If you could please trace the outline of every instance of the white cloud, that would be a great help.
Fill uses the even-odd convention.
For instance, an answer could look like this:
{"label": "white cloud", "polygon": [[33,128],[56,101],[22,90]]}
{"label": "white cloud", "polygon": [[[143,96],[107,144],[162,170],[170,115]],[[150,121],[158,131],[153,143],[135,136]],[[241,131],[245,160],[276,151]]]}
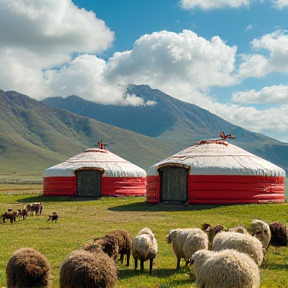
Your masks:
{"label": "white cloud", "polygon": [[254,39],[251,43],[253,49],[259,54],[242,55],[242,62],[239,67],[239,76],[243,78],[252,77],[262,77],[272,72],[277,72],[288,73],[288,35],[283,31],[278,30],[270,34],[266,34],[259,39]]}
{"label": "white cloud", "polygon": [[288,71],[288,35],[284,31],[278,30],[276,32],[262,36],[260,39],[256,39],[252,41],[252,45],[254,49],[265,50],[269,52],[269,57],[267,58],[268,64],[274,71],[284,72],[287,73]]}
{"label": "white cloud", "polygon": [[273,1],[276,8],[280,10],[287,7],[288,5],[288,0],[276,0],[274,1]]}
{"label": "white cloud", "polygon": [[164,91],[169,91],[172,86],[176,92],[184,86],[190,91],[197,89],[206,90],[210,86],[229,86],[236,83],[236,78],[232,75],[235,69],[234,64],[236,51],[236,47],[229,47],[218,37],[214,37],[209,41],[201,37],[189,30],[185,30],[180,34],[164,31],[153,33],[149,35],[145,35],[136,41],[132,51],[128,51],[121,53],[116,53],[109,59],[105,73],[105,78],[112,82],[123,84],[129,83],[138,84],[146,84]]}
{"label": "white cloud", "polygon": [[238,105],[229,105],[212,102],[211,101],[209,105],[206,101],[206,109],[222,118],[231,123],[254,132],[262,133],[271,137],[279,140],[288,143],[288,129],[287,125],[288,121],[288,105],[283,105],[279,107],[275,108],[269,108],[265,110],[258,110],[254,107],[242,107]]}
{"label": "white cloud", "polygon": [[181,0],[180,3],[181,8],[187,10],[198,8],[205,10],[216,9],[228,7],[231,8],[238,8],[242,6],[249,6],[255,0]]}
{"label": "white cloud", "polygon": [[107,28],[102,20],[97,19],[94,13],[79,9],[69,0],[43,0],[39,1],[29,0],[19,0],[15,1],[5,0],[1,0],[0,11],[0,17],[1,21],[0,30],[0,88],[6,90],[14,90],[31,96],[38,99],[49,96],[50,90],[43,80],[42,70],[54,68],[70,61],[73,52],[84,53],[99,53],[106,49],[112,44],[114,37],[114,33]]}
{"label": "white cloud", "polygon": [[254,90],[234,92],[232,95],[232,100],[235,102],[242,103],[246,104],[246,103],[250,104],[265,103],[288,103],[288,86],[280,85],[279,86],[273,85],[275,86],[265,87],[259,91],[258,92]]}

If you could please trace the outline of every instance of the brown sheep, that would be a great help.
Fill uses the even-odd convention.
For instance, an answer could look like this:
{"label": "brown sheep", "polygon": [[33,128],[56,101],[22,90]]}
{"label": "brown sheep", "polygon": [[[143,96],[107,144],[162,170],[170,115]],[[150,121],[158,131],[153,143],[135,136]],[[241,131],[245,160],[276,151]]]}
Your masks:
{"label": "brown sheep", "polygon": [[126,231],[125,230],[117,229],[104,236],[107,237],[113,237],[117,240],[118,244],[118,254],[120,254],[120,258],[119,260],[122,265],[124,259],[124,255],[126,255],[126,266],[129,266],[130,256],[131,252],[132,238],[130,234]]}
{"label": "brown sheep", "polygon": [[288,235],[286,226],[284,223],[275,221],[269,224],[269,225],[271,232],[271,237],[270,244],[274,246],[287,246],[288,244]]}
{"label": "brown sheep", "polygon": [[222,231],[228,231],[228,228],[220,224],[217,225],[213,227],[210,224],[204,223],[201,228],[203,231],[207,233],[209,242],[209,248],[211,249],[213,241],[213,240],[216,235],[217,234]]}
{"label": "brown sheep", "polygon": [[65,259],[62,264],[60,270],[60,288],[114,288],[118,280],[117,275],[117,265],[106,253],[100,252],[97,253],[96,258],[94,253],[82,250],[75,250],[70,253]]}
{"label": "brown sheep", "polygon": [[98,252],[98,247],[102,247],[100,248],[113,259],[117,262],[118,255],[120,255],[120,260],[119,258],[120,263],[123,263],[124,257],[125,254],[127,259],[126,266],[129,266],[130,256],[131,252],[132,238],[126,230],[117,229],[107,234],[103,237],[96,239],[88,244],[84,245],[83,249],[87,251],[94,252]]}
{"label": "brown sheep", "polygon": [[6,268],[7,288],[21,288],[25,287],[34,288],[47,288],[51,283],[51,267],[46,257],[39,252],[31,248],[23,248],[16,251],[10,258]]}

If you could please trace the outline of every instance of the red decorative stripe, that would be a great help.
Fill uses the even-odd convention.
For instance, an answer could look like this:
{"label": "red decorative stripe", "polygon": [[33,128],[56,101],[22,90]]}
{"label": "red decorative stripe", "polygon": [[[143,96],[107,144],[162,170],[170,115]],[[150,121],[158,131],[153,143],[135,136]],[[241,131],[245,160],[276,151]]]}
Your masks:
{"label": "red decorative stripe", "polygon": [[47,177],[43,179],[43,194],[46,196],[69,196],[76,195],[76,178],[74,177]]}
{"label": "red decorative stripe", "polygon": [[146,194],[146,177],[124,177],[120,178],[116,177],[103,177],[102,180],[102,196],[145,196]]}

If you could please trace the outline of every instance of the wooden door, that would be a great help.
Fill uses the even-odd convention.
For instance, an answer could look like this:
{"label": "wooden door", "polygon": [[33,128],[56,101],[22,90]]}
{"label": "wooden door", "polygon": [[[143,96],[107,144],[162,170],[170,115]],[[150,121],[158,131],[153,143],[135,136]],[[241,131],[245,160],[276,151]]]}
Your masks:
{"label": "wooden door", "polygon": [[180,167],[167,166],[160,169],[160,180],[161,186],[160,190],[161,196],[161,202],[175,202],[186,203],[188,199],[187,178],[188,176],[187,169]]}
{"label": "wooden door", "polygon": [[76,173],[77,181],[77,196],[82,197],[90,197],[97,198],[102,196],[102,184],[101,186],[102,178],[102,172],[94,170],[85,170],[81,171],[77,171]]}

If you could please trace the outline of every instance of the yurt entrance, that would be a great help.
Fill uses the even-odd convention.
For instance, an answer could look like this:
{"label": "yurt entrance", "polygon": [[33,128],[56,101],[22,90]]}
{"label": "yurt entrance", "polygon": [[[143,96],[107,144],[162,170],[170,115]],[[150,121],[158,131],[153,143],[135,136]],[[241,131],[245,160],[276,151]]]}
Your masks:
{"label": "yurt entrance", "polygon": [[102,171],[94,170],[78,170],[80,171],[76,171],[77,187],[77,196],[82,197],[90,197],[97,198],[102,196],[102,184],[101,186],[102,178]]}
{"label": "yurt entrance", "polygon": [[181,166],[167,166],[159,168],[160,178],[160,198],[161,202],[186,203],[188,200],[188,168]]}

